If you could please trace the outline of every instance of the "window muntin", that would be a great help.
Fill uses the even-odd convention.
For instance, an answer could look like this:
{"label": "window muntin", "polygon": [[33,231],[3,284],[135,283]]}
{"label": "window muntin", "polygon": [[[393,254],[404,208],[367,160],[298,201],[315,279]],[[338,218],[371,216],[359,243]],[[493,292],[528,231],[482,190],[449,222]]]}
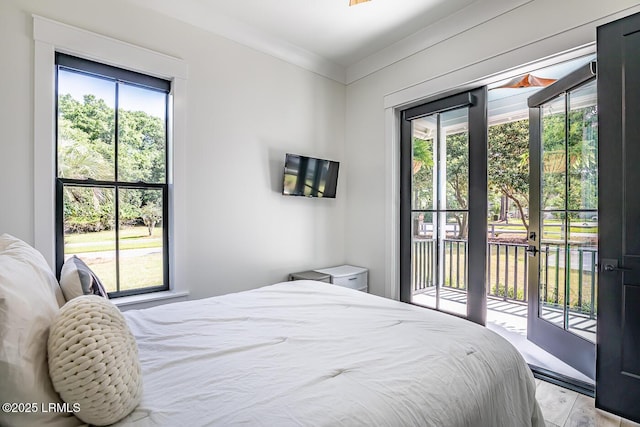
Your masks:
{"label": "window muntin", "polygon": [[170,82],[141,74],[61,54],[56,54],[57,98],[57,132],[56,263],[59,272],[65,259],[75,254],[86,262],[104,283],[111,297],[168,289],[168,250],[167,129]]}

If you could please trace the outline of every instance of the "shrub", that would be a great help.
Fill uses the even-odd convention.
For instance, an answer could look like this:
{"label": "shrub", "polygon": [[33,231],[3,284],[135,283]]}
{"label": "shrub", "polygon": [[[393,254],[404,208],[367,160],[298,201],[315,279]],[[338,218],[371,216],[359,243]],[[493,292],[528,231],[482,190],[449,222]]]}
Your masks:
{"label": "shrub", "polygon": [[499,296],[505,296],[510,299],[514,299],[518,300],[523,301],[525,300],[524,293],[523,289],[517,289],[517,295],[514,296],[514,287],[508,287],[505,295],[505,288],[504,284],[498,283],[500,284],[495,284],[491,286],[491,294]]}

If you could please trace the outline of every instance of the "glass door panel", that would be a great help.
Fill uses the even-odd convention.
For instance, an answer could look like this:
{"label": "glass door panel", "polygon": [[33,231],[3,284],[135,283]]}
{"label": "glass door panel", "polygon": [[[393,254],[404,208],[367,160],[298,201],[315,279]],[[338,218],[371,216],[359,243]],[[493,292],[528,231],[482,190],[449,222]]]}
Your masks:
{"label": "glass door panel", "polygon": [[467,273],[468,269],[467,254],[468,247],[467,242],[466,220],[467,216],[466,212],[445,213],[446,225],[443,233],[445,237],[441,243],[443,264],[442,262],[443,271],[441,275],[442,281],[441,302],[440,307],[442,310],[451,312],[462,315],[466,315],[467,311]]}
{"label": "glass door panel", "polygon": [[437,217],[431,212],[412,212],[412,229],[411,262],[411,275],[413,295],[416,295],[416,301],[422,305],[436,309],[439,289],[436,285],[436,269],[437,257],[435,233],[434,230],[437,230]]}
{"label": "glass door panel", "polygon": [[566,166],[566,100],[564,94],[545,104],[541,108],[542,133],[541,138],[541,207],[540,234],[541,238],[540,259],[540,275],[538,295],[539,299],[538,316],[564,329],[565,323],[563,305],[565,298],[565,270],[564,272],[566,241],[566,208],[565,189],[567,181]]}
{"label": "glass door panel", "polygon": [[567,278],[566,321],[567,329],[595,343],[597,312],[596,302],[597,288],[598,232],[598,149],[596,80],[567,93],[568,109],[568,141],[567,154],[568,158],[567,211],[567,245],[568,249],[567,264],[571,268]]}
{"label": "glass door panel", "polygon": [[597,274],[596,267],[598,260],[597,142],[596,79],[590,63],[529,98],[532,135],[530,148],[531,172],[530,193],[532,226],[529,233],[530,281],[538,281],[533,288],[537,294],[531,301],[528,331],[529,339],[591,378],[595,378],[595,359]]}
{"label": "glass door panel", "polygon": [[564,328],[564,316],[562,305],[564,300],[565,278],[564,270],[565,252],[565,222],[560,212],[545,212],[546,217],[541,218],[541,235],[539,289],[539,317],[562,328]]}
{"label": "glass door panel", "polygon": [[484,325],[486,320],[486,293],[485,289],[487,230],[486,224],[487,206],[487,129],[486,125],[487,103],[487,87],[482,87],[410,108],[401,112],[400,179],[400,300],[451,313]]}
{"label": "glass door panel", "polygon": [[569,219],[568,234],[568,258],[567,262],[570,266],[567,287],[569,297],[567,301],[567,316],[568,330],[594,343],[596,339],[597,305],[596,307],[597,295],[598,229],[597,215],[590,211],[572,212],[575,219]]}
{"label": "glass door panel", "polygon": [[597,131],[596,84],[594,80],[576,89],[567,92],[541,106],[541,232],[539,298],[539,317],[595,343],[597,276],[596,268],[597,262],[598,221],[597,208]]}
{"label": "glass door panel", "polygon": [[467,274],[468,270],[467,255],[469,167],[468,108],[461,108],[418,118],[412,121],[412,158],[411,162],[412,226],[411,262],[412,270],[412,302],[429,307],[466,316],[467,312]]}

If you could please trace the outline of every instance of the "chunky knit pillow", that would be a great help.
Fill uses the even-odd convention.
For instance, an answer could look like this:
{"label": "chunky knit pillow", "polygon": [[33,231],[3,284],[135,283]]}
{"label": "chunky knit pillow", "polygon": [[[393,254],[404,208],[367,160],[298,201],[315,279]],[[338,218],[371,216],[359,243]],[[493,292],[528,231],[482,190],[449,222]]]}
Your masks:
{"label": "chunky knit pillow", "polygon": [[49,371],[53,385],[64,401],[71,405],[78,404],[80,411],[74,414],[86,423],[100,426],[114,423],[125,417],[139,404],[142,393],[142,379],[136,342],[123,316],[115,305],[108,300],[94,295],[86,295],[75,298],[62,307],[50,330],[48,344],[48,355]]}

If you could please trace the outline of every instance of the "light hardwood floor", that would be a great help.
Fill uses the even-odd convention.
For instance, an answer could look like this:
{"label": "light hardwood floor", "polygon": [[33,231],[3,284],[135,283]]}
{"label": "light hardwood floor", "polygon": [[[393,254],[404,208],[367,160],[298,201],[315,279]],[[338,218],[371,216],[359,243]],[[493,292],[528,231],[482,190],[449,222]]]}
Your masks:
{"label": "light hardwood floor", "polygon": [[594,399],[547,382],[536,379],[536,397],[540,405],[548,427],[640,427],[640,424],[635,423],[621,418],[615,415],[596,409]]}

